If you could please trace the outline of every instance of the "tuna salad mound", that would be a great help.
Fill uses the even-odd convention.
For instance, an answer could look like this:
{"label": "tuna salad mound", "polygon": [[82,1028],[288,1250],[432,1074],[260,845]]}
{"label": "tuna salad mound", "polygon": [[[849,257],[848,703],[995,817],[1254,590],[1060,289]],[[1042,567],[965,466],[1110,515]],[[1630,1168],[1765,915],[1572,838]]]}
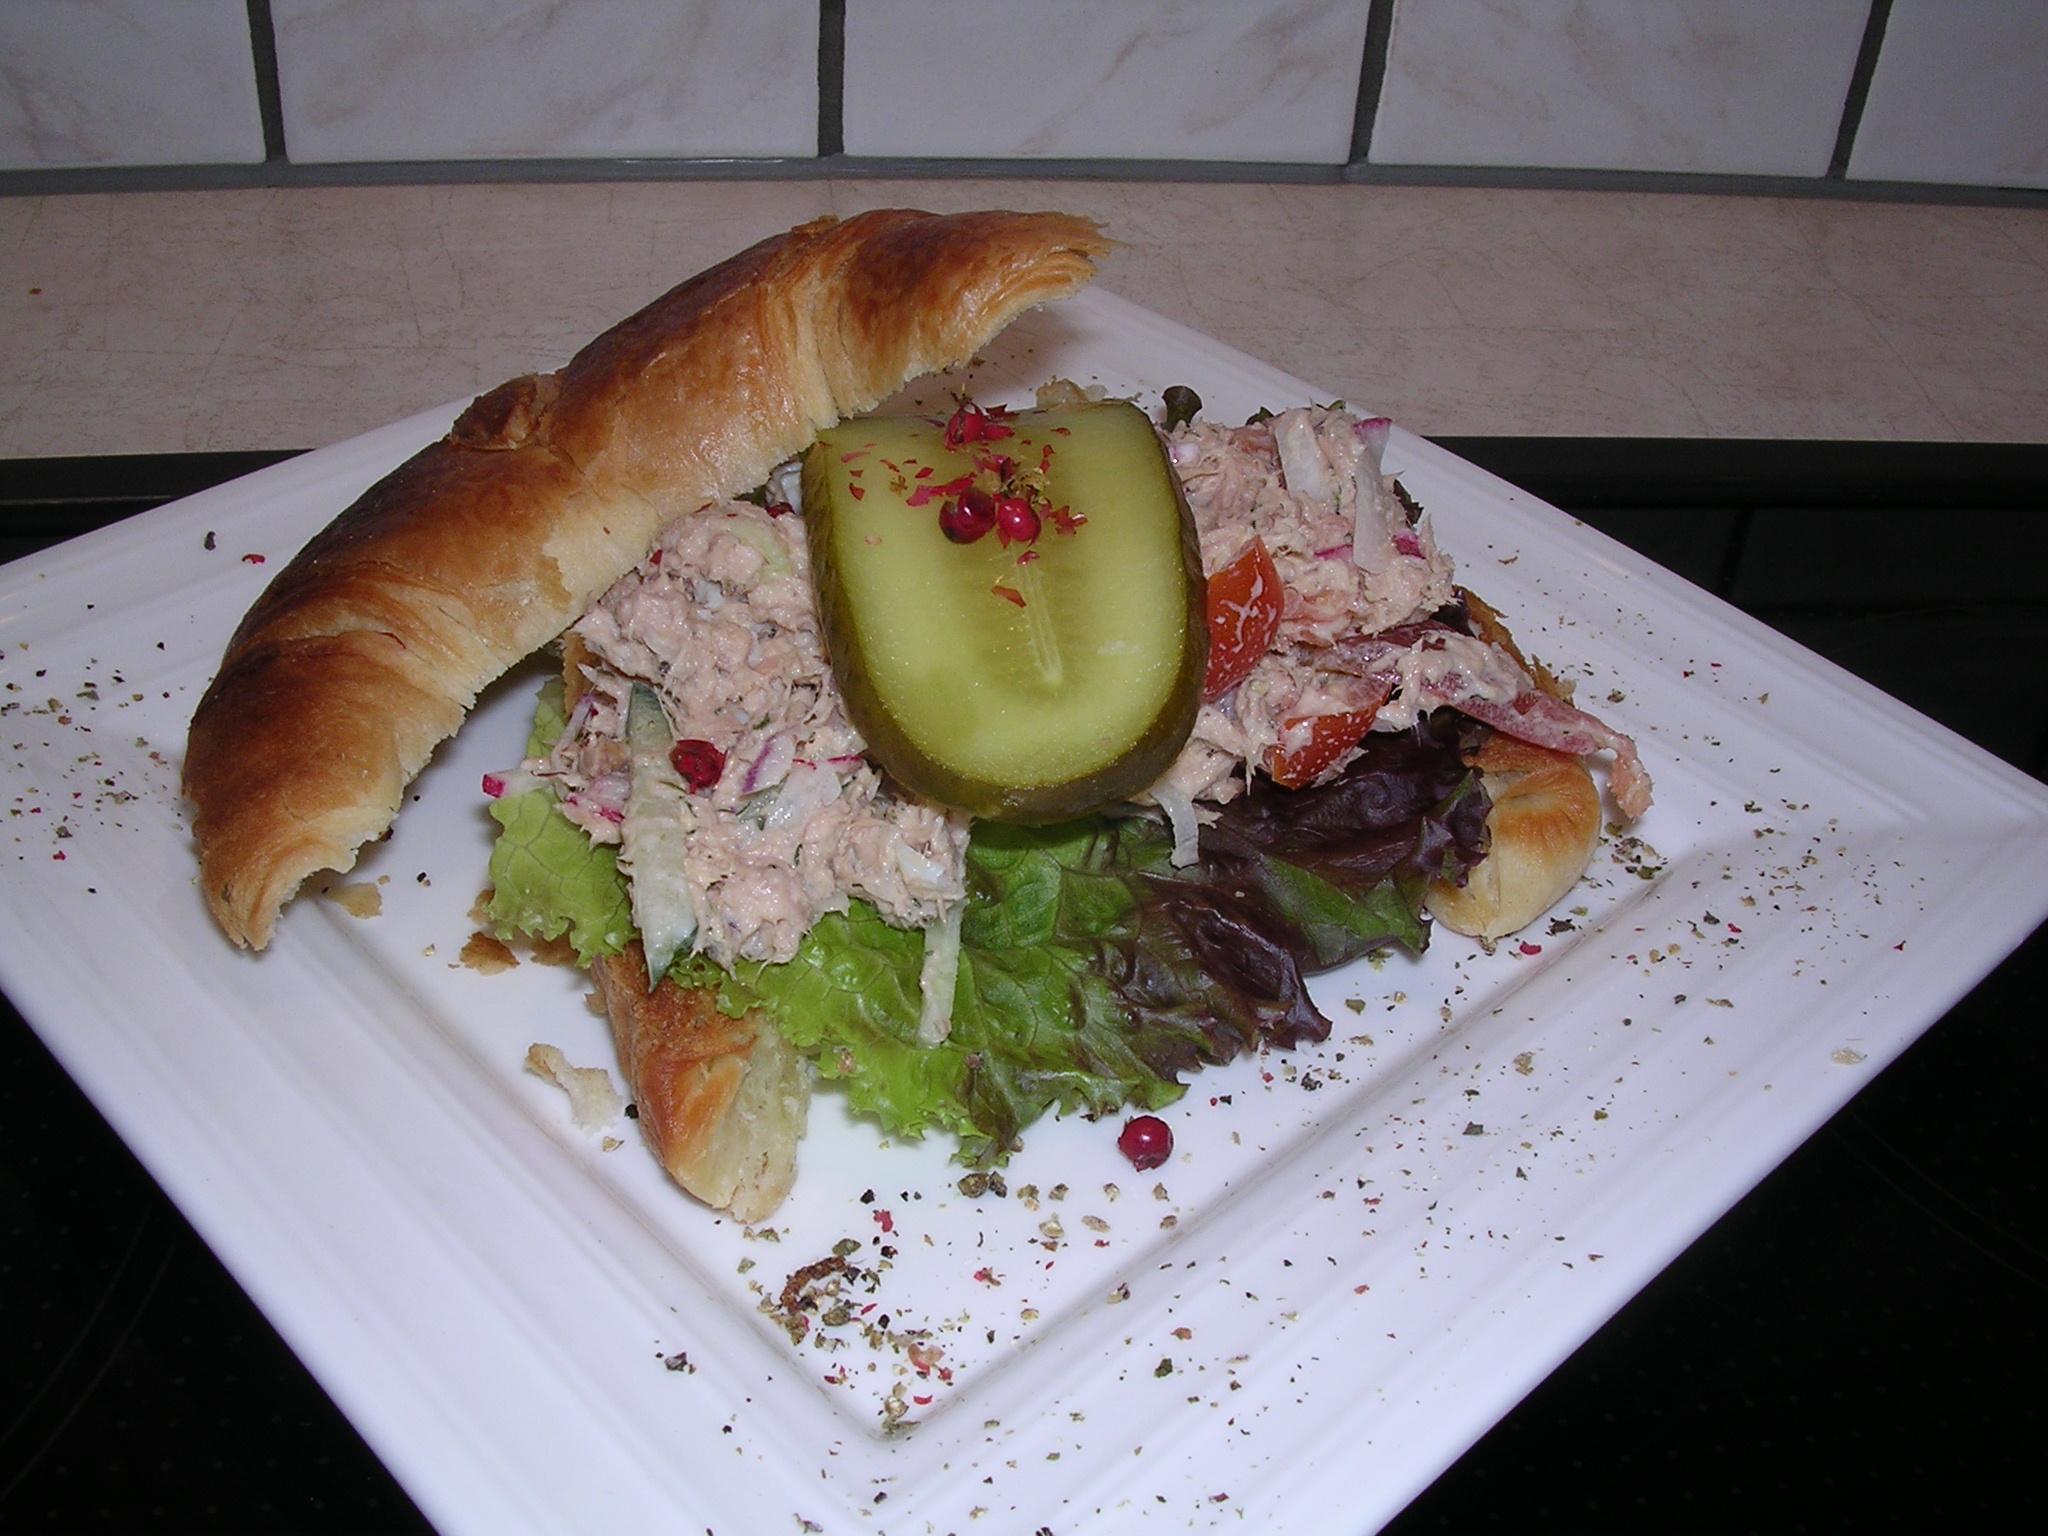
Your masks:
{"label": "tuna salad mound", "polygon": [[695,946],[722,967],[740,959],[787,962],[818,917],[863,897],[891,924],[928,927],[963,897],[967,818],[896,794],[866,757],[846,714],[820,639],[801,518],[734,500],[670,522],[653,550],[572,629],[586,688],[552,752],[529,768],[560,785],[560,811],[599,843],[620,843],[633,784],[625,730],[634,682],[654,687],[676,742],[673,766],[692,792],[671,797],[666,808],[681,824],[677,858],[653,874],[680,883],[696,915]]}
{"label": "tuna salad mound", "polygon": [[1615,751],[1614,794],[1624,814],[1633,819],[1649,806],[1650,785],[1629,740],[1539,689],[1518,656],[1460,624],[1451,561],[1436,546],[1429,521],[1381,467],[1391,423],[1385,418],[1359,419],[1338,408],[1306,406],[1230,429],[1199,421],[1182,424],[1170,436],[1170,455],[1197,521],[1204,569],[1215,582],[1256,549],[1271,564],[1265,588],[1241,600],[1262,609],[1269,641],[1241,676],[1206,700],[1188,747],[1162,782],[1162,804],[1178,795],[1226,802],[1246,788],[1256,767],[1292,788],[1329,778],[1355,758],[1367,733],[1408,730],[1429,710],[1448,705],[1520,739],[1567,752]]}

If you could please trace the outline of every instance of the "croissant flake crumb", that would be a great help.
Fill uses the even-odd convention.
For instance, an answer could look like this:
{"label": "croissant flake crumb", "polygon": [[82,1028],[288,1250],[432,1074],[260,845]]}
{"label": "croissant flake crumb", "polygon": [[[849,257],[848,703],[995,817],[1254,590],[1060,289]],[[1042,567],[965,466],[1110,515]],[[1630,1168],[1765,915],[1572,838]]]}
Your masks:
{"label": "croissant flake crumb", "polygon": [[569,1097],[572,1119],[578,1129],[588,1132],[596,1131],[616,1121],[625,1108],[625,1101],[614,1086],[608,1071],[598,1067],[578,1067],[571,1064],[557,1046],[534,1042],[525,1055],[525,1069],[561,1088]]}
{"label": "croissant flake crumb", "polygon": [[382,894],[377,883],[367,881],[328,885],[321,893],[358,919],[366,919],[380,915],[382,910]]}
{"label": "croissant flake crumb", "polygon": [[471,933],[460,951],[460,964],[486,975],[493,975],[516,967],[519,963],[518,958],[504,942],[482,931]]}

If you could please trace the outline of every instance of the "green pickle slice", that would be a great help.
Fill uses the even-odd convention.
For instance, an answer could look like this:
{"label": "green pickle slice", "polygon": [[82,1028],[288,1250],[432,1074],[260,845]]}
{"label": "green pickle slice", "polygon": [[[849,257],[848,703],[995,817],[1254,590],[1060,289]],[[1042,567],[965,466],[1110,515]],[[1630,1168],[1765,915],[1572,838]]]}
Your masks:
{"label": "green pickle slice", "polygon": [[[812,569],[827,646],[852,721],[878,759],[907,789],[982,817],[1023,822],[1061,821],[1116,803],[1153,784],[1176,757],[1193,728],[1206,660],[1203,577],[1192,519],[1155,428],[1135,405],[1105,401],[991,418],[1010,435],[948,447],[945,420],[917,417],[856,420],[827,431],[806,457],[802,478]],[[1039,523],[1035,539],[1005,543],[1000,530],[958,543],[941,528],[941,511],[964,476],[984,490],[1027,498]]]}

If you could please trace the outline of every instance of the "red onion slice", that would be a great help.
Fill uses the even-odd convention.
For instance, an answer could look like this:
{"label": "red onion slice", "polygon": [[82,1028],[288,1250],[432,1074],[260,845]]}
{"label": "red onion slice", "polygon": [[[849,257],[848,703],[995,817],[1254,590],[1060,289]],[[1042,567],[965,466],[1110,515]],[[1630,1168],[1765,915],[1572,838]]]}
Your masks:
{"label": "red onion slice", "polygon": [[795,762],[795,745],[787,732],[777,732],[769,737],[748,765],[741,783],[741,795],[749,796],[780,783],[787,775]]}

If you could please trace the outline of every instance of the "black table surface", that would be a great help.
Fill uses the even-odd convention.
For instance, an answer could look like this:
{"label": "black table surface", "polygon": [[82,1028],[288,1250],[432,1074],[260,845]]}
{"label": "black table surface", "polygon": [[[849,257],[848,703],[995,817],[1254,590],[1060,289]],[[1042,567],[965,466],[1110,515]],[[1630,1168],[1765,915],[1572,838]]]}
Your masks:
{"label": "black table surface", "polygon": [[[2036,935],[1678,1260],[1396,1519],[1393,1532],[1978,1530],[2039,1522],[2043,1314],[2048,1308],[2048,1205],[2040,1188],[2041,1085],[2048,1080],[2048,930]],[[0,1011],[0,1530],[418,1531],[425,1520],[13,1010]],[[2048,447],[1554,439],[1447,439],[1448,445],[1596,525],[1946,723],[2037,778],[2048,768]],[[285,456],[271,454],[0,462],[0,556],[10,557]]]}

